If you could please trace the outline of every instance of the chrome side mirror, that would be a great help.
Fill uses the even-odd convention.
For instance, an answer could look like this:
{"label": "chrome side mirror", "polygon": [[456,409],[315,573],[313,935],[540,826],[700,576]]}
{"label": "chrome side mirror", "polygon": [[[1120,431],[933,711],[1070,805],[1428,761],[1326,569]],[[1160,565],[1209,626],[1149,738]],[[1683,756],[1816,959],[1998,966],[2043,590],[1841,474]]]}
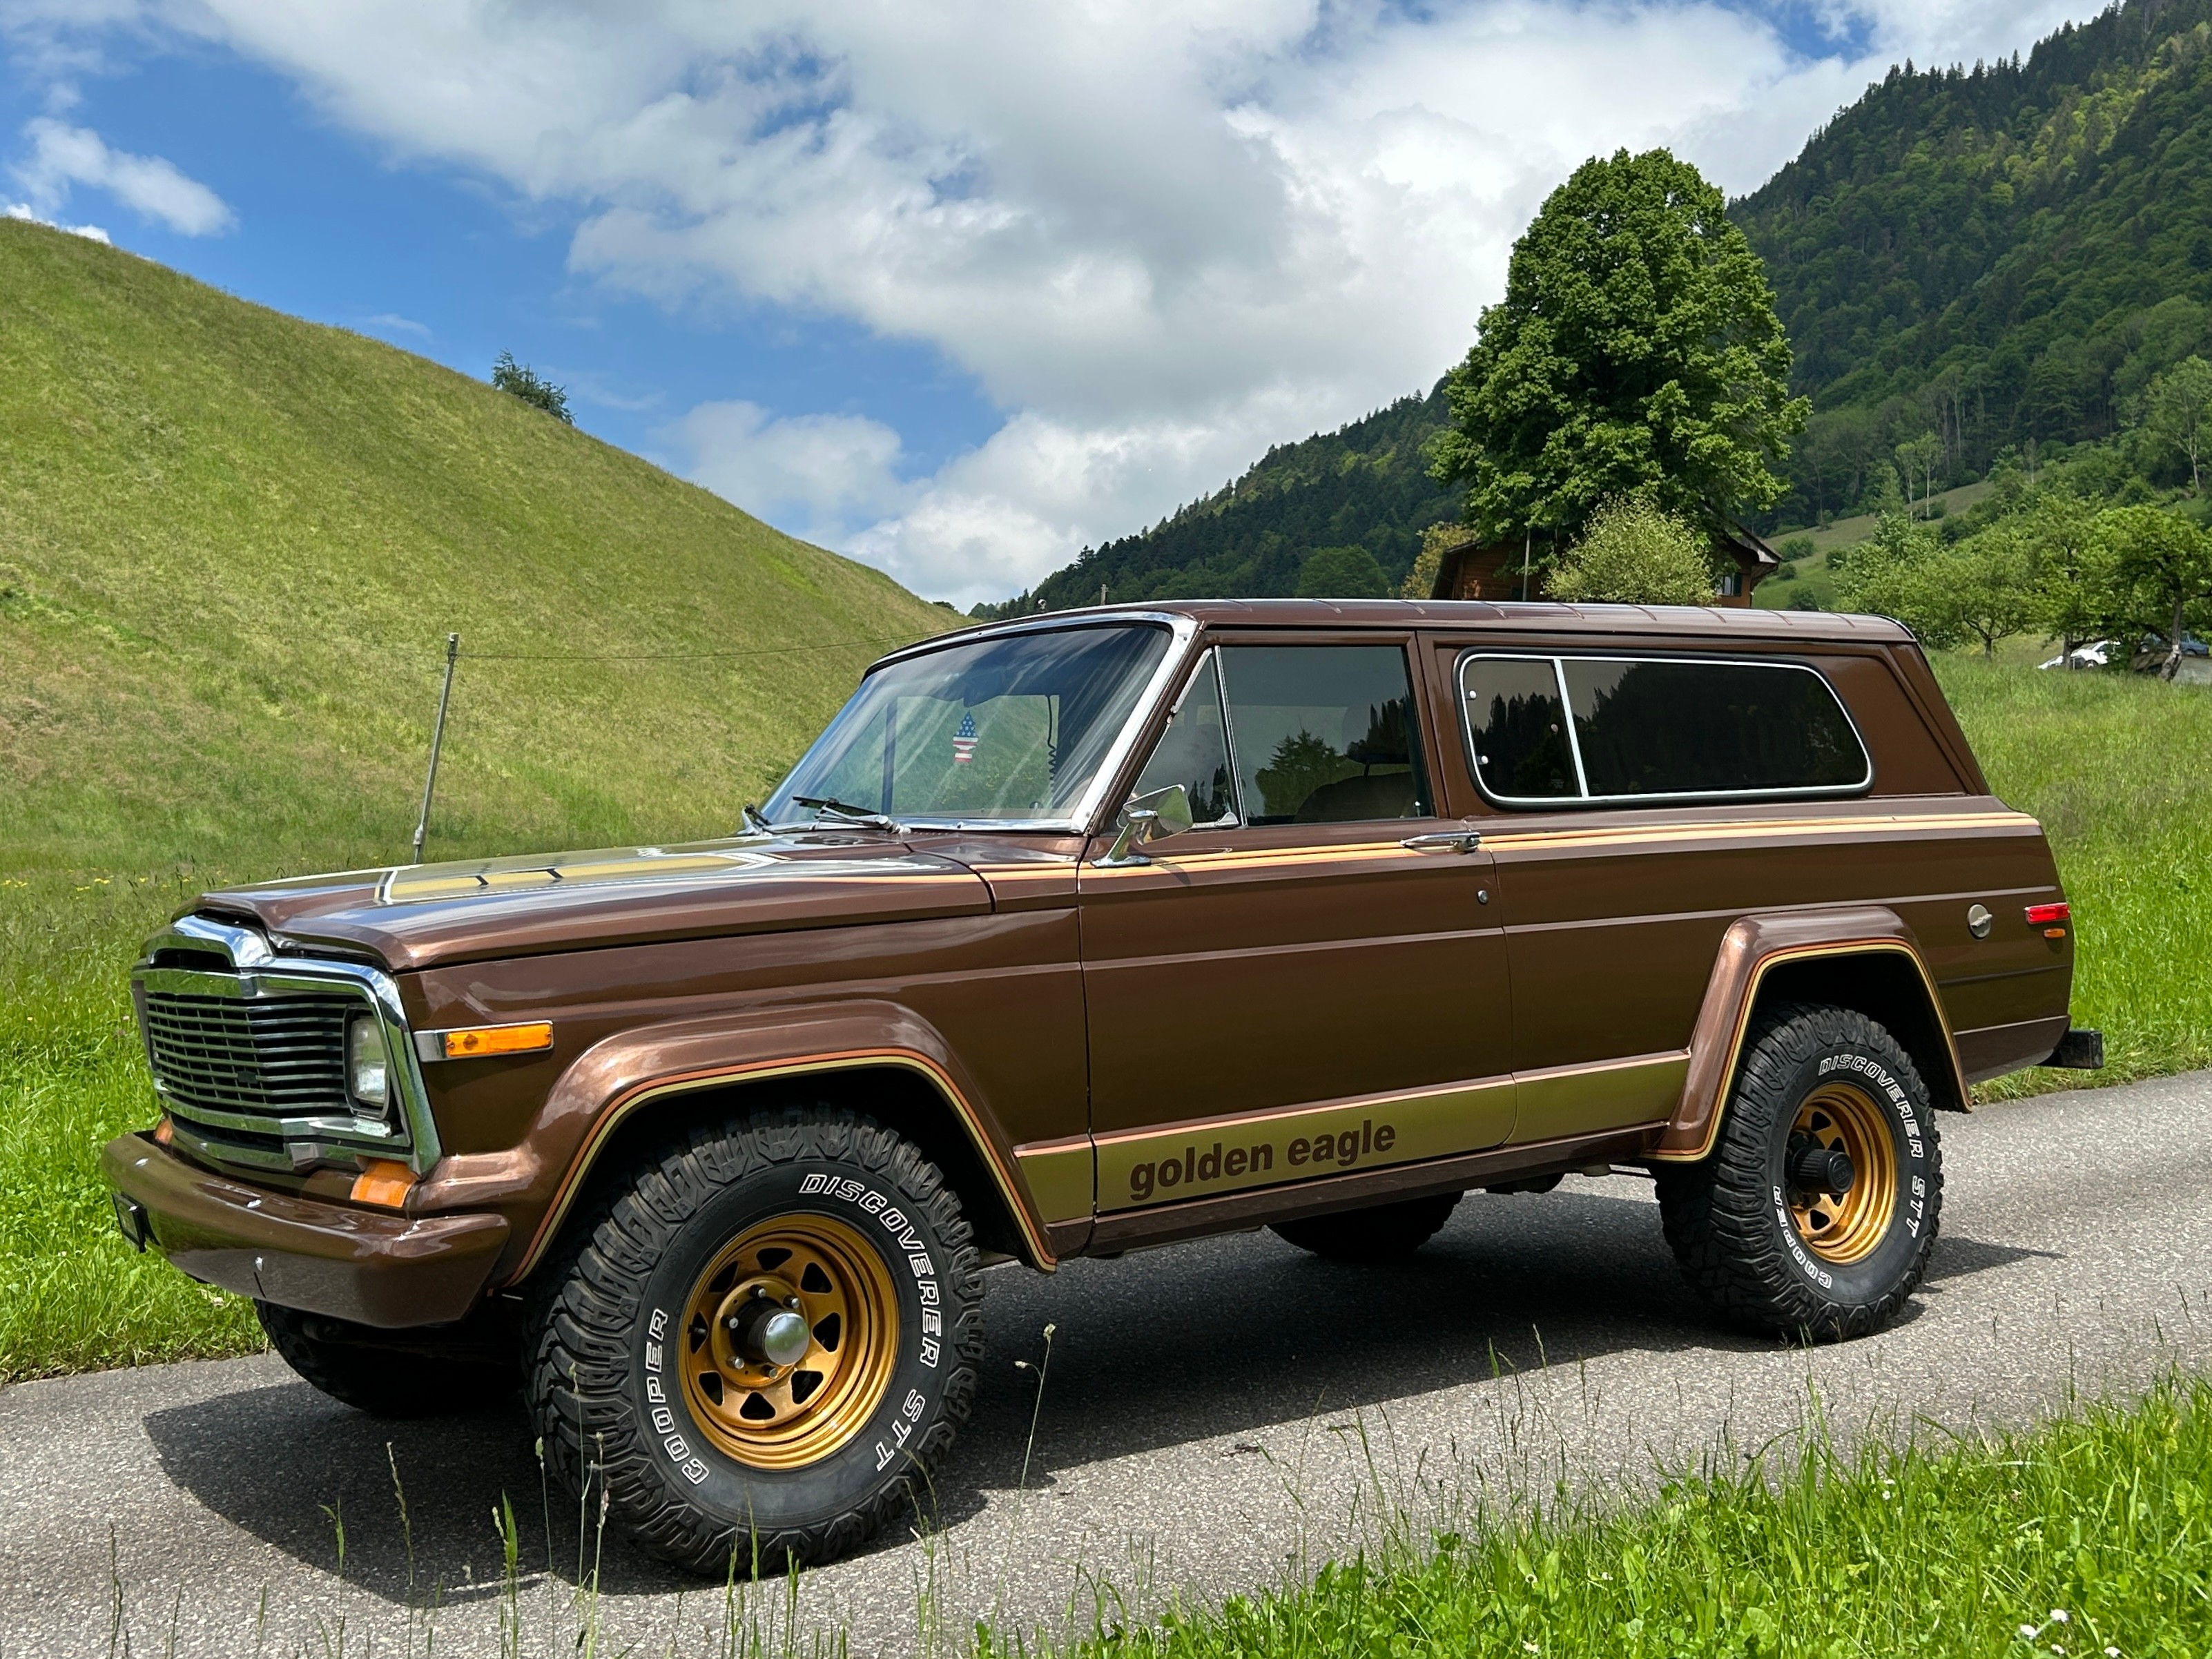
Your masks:
{"label": "chrome side mirror", "polygon": [[1186,788],[1179,783],[1130,799],[1120,815],[1118,833],[1109,850],[1097,862],[1104,866],[1140,865],[1150,861],[1138,848],[1145,842],[1189,831],[1194,822]]}

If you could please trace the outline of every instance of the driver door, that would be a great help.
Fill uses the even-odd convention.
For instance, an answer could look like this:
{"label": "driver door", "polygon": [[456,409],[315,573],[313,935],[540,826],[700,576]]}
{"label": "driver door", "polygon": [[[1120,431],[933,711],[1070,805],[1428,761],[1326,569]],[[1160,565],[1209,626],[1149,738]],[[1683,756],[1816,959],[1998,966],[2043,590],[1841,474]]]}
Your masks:
{"label": "driver door", "polygon": [[1105,1212],[1482,1149],[1504,1142],[1513,1125],[1506,964],[1490,855],[1468,847],[1468,825],[1435,815],[1436,754],[1406,640],[1362,635],[1319,644],[1307,634],[1288,641],[1216,645],[1200,659],[1133,793],[1181,783],[1191,799],[1193,830],[1142,845],[1139,860],[1102,865],[1108,841],[1096,840],[1079,878],[1099,1212]]}

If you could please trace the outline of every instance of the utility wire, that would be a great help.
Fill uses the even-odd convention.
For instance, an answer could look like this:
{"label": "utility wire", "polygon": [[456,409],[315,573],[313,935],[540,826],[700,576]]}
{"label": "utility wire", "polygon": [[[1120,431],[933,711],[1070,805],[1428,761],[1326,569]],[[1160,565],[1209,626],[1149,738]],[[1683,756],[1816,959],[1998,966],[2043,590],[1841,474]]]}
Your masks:
{"label": "utility wire", "polygon": [[462,652],[461,661],[659,661],[726,659],[915,642],[922,636],[902,635],[825,642],[799,646],[723,652],[607,653],[516,653]]}

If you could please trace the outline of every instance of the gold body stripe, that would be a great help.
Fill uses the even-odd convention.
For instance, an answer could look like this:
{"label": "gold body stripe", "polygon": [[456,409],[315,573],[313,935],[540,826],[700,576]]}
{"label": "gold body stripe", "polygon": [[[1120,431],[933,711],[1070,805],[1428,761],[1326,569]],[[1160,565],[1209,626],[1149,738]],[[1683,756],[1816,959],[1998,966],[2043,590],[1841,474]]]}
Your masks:
{"label": "gold body stripe", "polygon": [[[1579,828],[1523,831],[1481,830],[1480,850],[1495,854],[1579,850],[1663,842],[1735,842],[1778,836],[1841,836],[1872,831],[1949,833],[1995,830],[2039,830],[2038,821],[2025,814],[2007,811],[1964,814],[1888,814]],[[1392,841],[1322,847],[1222,849],[1177,854],[1171,843],[1152,842],[1146,866],[1086,866],[1085,880],[1221,869],[1239,870],[1427,858]]]}

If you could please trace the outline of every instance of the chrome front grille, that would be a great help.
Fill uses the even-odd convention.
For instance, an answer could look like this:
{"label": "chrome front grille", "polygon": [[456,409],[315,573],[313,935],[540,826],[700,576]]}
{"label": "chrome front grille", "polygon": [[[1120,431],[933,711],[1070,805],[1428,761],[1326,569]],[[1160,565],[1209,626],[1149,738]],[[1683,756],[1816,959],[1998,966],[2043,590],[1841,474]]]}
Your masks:
{"label": "chrome front grille", "polygon": [[349,996],[276,996],[252,1000],[149,991],[145,998],[144,1023],[154,1073],[174,1112],[224,1118],[242,1115],[281,1118],[352,1115],[355,1109],[345,1091],[344,1042],[348,1017],[366,1010],[361,1000]]}
{"label": "chrome front grille", "polygon": [[[363,1158],[402,1159],[423,1170],[438,1160],[438,1144],[396,983],[379,968],[350,961],[276,952],[259,931],[213,917],[189,915],[155,937],[132,977],[149,1064],[178,1150],[213,1165],[298,1172],[322,1164],[356,1164]],[[356,1103],[347,1091],[346,1044],[349,1024],[361,1018],[374,1022],[386,1053],[391,1102],[383,1110]]]}

